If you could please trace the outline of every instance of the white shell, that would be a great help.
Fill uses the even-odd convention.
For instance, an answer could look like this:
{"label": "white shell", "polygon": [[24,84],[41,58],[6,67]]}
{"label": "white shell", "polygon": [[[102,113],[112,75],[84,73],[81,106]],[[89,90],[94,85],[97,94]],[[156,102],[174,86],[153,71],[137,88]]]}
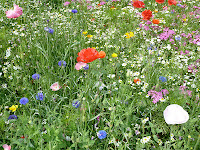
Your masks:
{"label": "white shell", "polygon": [[168,106],[167,106],[163,113],[165,121],[168,124],[180,124],[185,123],[187,122],[189,118],[189,114],[180,106],[176,104],[172,104]]}

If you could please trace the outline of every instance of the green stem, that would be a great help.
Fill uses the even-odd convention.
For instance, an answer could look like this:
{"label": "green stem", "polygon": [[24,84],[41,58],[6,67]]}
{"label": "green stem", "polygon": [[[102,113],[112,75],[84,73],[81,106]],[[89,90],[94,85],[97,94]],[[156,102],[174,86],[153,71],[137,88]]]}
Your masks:
{"label": "green stem", "polygon": [[195,145],[194,150],[197,150],[197,146],[199,145],[200,138],[200,134],[198,137],[198,139]]}

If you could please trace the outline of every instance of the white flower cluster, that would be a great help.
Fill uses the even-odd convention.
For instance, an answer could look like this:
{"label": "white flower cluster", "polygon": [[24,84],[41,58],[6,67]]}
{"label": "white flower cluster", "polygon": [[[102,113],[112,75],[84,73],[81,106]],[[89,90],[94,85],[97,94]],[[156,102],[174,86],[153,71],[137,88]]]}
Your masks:
{"label": "white flower cluster", "polygon": [[139,141],[143,144],[147,143],[150,139],[152,137],[148,136],[146,137],[144,137]]}

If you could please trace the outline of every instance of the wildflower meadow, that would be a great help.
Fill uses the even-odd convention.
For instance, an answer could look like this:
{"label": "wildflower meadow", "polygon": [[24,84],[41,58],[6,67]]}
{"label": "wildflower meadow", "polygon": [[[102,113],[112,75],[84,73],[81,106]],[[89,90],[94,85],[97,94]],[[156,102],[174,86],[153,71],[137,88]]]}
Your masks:
{"label": "wildflower meadow", "polygon": [[0,149],[5,150],[192,150],[200,150],[200,24],[200,0],[194,0],[67,0],[0,0],[0,7],[0,131]]}

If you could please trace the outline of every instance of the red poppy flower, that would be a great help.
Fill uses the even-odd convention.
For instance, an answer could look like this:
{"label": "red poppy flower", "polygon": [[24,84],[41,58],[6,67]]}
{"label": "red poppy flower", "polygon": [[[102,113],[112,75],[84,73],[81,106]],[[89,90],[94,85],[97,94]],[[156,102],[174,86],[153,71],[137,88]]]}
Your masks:
{"label": "red poppy flower", "polygon": [[148,20],[152,17],[152,13],[151,10],[146,10],[142,12],[143,20]]}
{"label": "red poppy flower", "polygon": [[152,22],[154,24],[159,24],[161,22],[157,19],[153,19]]}
{"label": "red poppy flower", "polygon": [[136,0],[138,1],[134,1],[132,5],[136,8],[144,8],[145,6],[145,4],[141,1]]}
{"label": "red poppy flower", "polygon": [[156,2],[160,4],[165,2],[163,1],[165,0],[156,0]]}
{"label": "red poppy flower", "polygon": [[96,49],[92,48],[88,48],[86,49],[82,49],[78,54],[77,60],[78,62],[82,62],[86,63],[91,62],[99,58],[99,54],[97,50],[96,52]]}
{"label": "red poppy flower", "polygon": [[177,1],[175,0],[168,0],[168,5],[170,6],[171,5],[175,5],[176,7]]}

